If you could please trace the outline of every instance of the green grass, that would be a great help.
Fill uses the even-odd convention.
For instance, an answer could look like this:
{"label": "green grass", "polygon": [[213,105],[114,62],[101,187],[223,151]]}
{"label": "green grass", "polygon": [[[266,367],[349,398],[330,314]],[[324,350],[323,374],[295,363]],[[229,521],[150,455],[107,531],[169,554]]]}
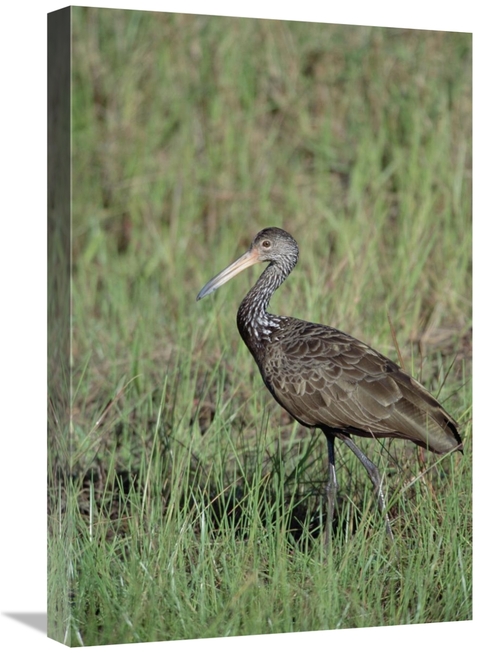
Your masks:
{"label": "green grass", "polygon": [[[463,620],[472,619],[471,408],[471,36],[464,34],[73,8],[73,330],[71,379],[73,414],[71,429],[51,416],[49,440],[49,635],[75,645],[84,645]],[[332,325],[353,334],[397,361],[399,348],[404,366],[438,397],[461,424],[465,455],[439,458],[399,441],[357,442],[383,471],[396,542],[390,546],[365,471],[349,452],[339,446],[340,505],[329,553],[322,546],[327,453],[323,435],[299,427],[272,401],[234,325],[237,305],[260,271],[250,270],[199,304],[194,297],[208,279],[243,252],[259,228],[276,225],[291,231],[301,247],[300,264],[272,302],[272,311]]]}

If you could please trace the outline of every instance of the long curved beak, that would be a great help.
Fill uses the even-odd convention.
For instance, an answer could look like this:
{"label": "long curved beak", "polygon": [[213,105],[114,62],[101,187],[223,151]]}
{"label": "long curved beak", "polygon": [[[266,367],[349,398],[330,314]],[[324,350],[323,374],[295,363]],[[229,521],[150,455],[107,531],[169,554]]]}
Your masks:
{"label": "long curved beak", "polygon": [[213,292],[232,278],[245,269],[261,261],[257,250],[249,249],[248,251],[209,281],[200,291],[197,296],[197,301]]}

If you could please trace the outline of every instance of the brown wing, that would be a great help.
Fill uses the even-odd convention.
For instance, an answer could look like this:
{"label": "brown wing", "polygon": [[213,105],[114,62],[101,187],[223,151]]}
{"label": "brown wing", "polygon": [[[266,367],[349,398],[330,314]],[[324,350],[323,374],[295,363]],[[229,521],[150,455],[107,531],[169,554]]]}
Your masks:
{"label": "brown wing", "polygon": [[277,400],[295,419],[308,426],[326,426],[369,437],[395,436],[408,439],[435,452],[442,453],[452,450],[461,442],[456,423],[426,390],[391,361],[361,342],[330,327],[290,319],[285,329],[281,329],[277,338],[267,347],[265,359],[261,369],[266,383]]}

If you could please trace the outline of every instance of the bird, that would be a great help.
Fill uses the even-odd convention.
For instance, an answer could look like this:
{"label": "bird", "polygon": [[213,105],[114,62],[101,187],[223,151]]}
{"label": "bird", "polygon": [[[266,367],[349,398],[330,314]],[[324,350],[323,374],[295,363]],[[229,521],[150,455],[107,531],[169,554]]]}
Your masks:
{"label": "bird", "polygon": [[327,510],[324,537],[326,544],[331,540],[332,522],[337,503],[338,482],[335,461],[335,444],[338,439],[349,448],[365,468],[373,485],[380,511],[384,518],[387,534],[394,539],[387,511],[380,472],[376,466],[354,442],[353,435],[365,438],[397,438],[408,440],[429,451],[440,454],[464,450],[457,422],[422,385],[391,360],[356,338],[331,326],[313,323],[293,317],[275,315],[267,311],[272,296],[287,278],[298,262],[299,252],[298,244],[288,232],[276,227],[268,227],[258,233],[245,253],[205,284],[196,297],[198,301],[210,294],[245,269],[259,263],[269,263],[245,297],[237,310],[237,325],[240,335],[256,362],[265,385],[273,397],[294,419],[305,427],[321,429],[326,437],[328,450],[328,481],[326,486]]}

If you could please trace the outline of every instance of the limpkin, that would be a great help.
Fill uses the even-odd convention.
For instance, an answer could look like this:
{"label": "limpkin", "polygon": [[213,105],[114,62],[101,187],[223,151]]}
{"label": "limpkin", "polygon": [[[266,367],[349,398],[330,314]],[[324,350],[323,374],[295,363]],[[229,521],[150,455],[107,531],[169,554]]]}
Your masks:
{"label": "limpkin", "polygon": [[277,402],[301,424],[311,428],[320,427],[327,439],[329,463],[329,480],[326,487],[327,511],[325,542],[329,540],[338,486],[335,465],[335,440],[339,439],[347,445],[364,466],[374,486],[379,508],[384,517],[388,534],[393,538],[382,487],[380,474],[376,466],[353,442],[352,435],[373,438],[392,437],[406,439],[434,453],[444,453],[462,449],[462,443],[456,422],[424,387],[389,359],[355,338],[332,327],[268,313],[267,308],[274,292],[286,279],[298,261],[299,249],[293,237],[284,230],[275,227],[262,230],[255,237],[248,251],[208,282],[197,295],[198,300],[213,292],[241,271],[259,262],[269,263],[254,286],[243,299],[237,314],[237,324],[240,335],[255,359],[265,384]]}

